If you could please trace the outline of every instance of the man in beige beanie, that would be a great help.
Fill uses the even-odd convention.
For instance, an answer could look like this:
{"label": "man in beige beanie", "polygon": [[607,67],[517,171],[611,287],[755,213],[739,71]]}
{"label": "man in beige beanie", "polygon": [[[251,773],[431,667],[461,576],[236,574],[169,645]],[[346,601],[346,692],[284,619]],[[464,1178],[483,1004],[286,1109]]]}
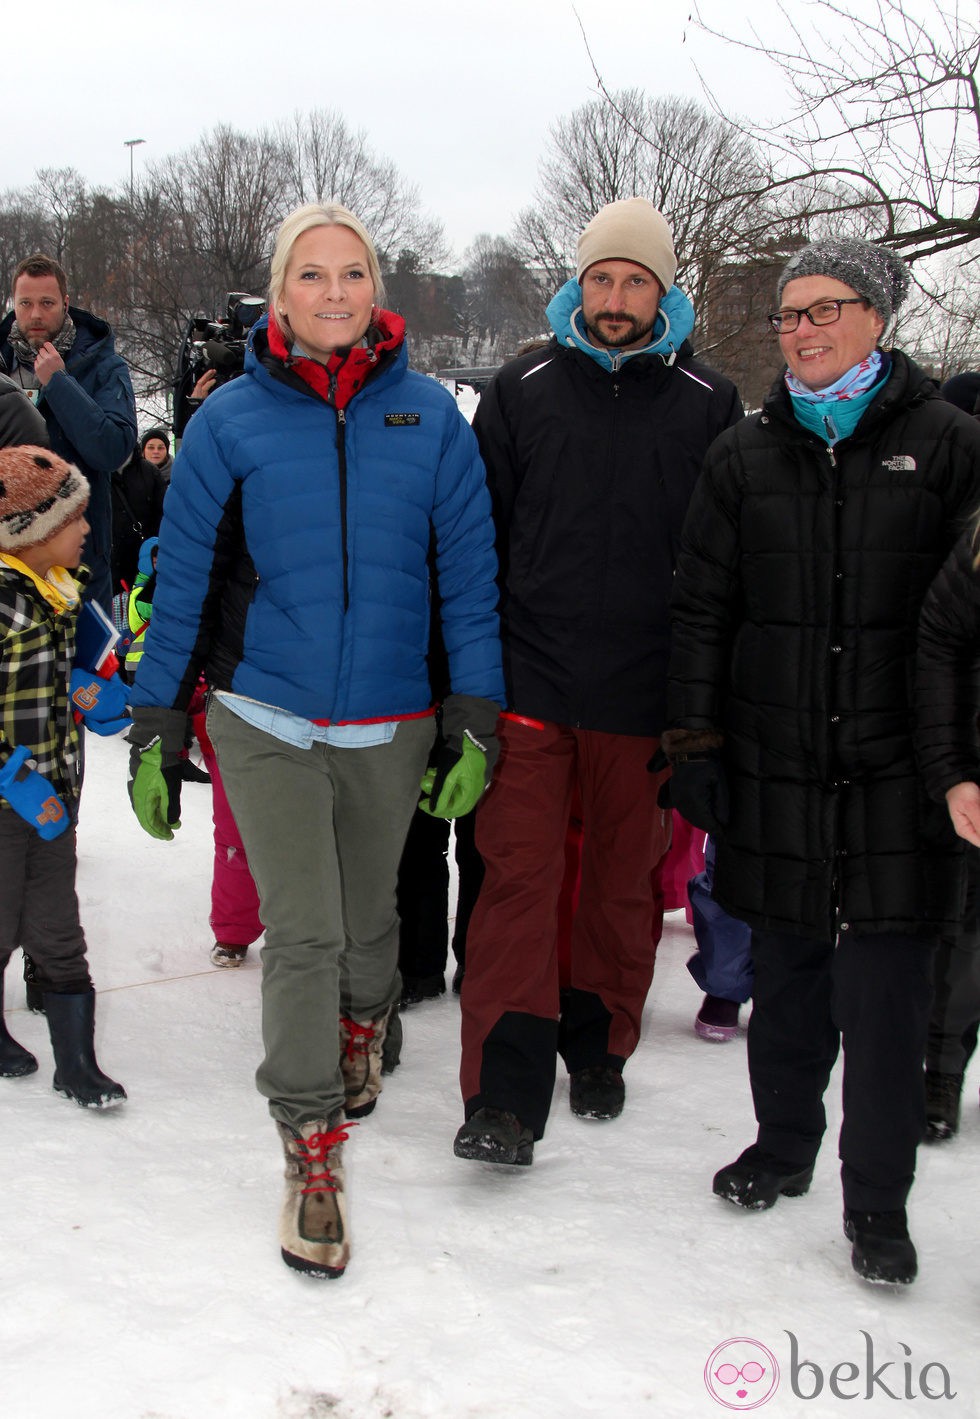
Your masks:
{"label": "man in beige beanie", "polygon": [[[674,551],[704,453],[714,437],[742,416],[737,393],[730,381],[695,361],[687,339],[694,326],[694,309],[674,281],[677,263],[669,224],[648,200],[635,197],[604,206],[580,234],[576,279],[568,281],[547,307],[553,340],[503,366],[483,396],[474,421],[493,496],[503,592],[501,606],[508,708],[499,723],[502,752],[493,783],[478,811],[475,834],[487,876],[468,931],[462,999],[462,1089],[466,1120],[456,1137],[455,1153],[465,1159],[527,1165],[546,1125],[560,1052],[569,1071],[571,1112],[584,1119],[615,1119],[625,1106],[624,1066],[637,1044],[658,939],[651,876],[669,844],[669,815],[655,802],[661,776],[647,772],[663,724]],[[584,829],[579,892],[571,929],[570,979],[559,981],[556,922],[569,816],[579,802]]]}

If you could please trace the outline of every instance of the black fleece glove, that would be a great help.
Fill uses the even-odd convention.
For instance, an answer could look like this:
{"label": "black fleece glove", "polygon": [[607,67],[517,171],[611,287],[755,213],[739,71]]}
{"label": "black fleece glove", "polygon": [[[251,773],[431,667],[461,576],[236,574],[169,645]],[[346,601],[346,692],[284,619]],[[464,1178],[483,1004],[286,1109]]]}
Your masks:
{"label": "black fleece glove", "polygon": [[671,777],[663,787],[669,795],[669,802],[660,805],[673,807],[689,823],[713,835],[721,833],[729,820],[729,796],[726,775],[718,753],[708,752],[700,755],[687,756],[672,763]]}

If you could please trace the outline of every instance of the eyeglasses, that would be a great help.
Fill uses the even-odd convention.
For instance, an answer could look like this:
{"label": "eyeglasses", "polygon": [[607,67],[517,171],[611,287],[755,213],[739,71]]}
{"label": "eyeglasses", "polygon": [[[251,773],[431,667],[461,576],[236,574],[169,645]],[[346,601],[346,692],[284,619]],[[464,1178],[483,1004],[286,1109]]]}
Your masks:
{"label": "eyeglasses", "polygon": [[856,304],[868,305],[867,301],[859,296],[852,298],[828,299],[802,309],[784,309],[767,316],[768,323],[777,334],[790,333],[796,330],[802,317],[806,316],[812,325],[816,327],[829,325],[840,320],[842,306]]}

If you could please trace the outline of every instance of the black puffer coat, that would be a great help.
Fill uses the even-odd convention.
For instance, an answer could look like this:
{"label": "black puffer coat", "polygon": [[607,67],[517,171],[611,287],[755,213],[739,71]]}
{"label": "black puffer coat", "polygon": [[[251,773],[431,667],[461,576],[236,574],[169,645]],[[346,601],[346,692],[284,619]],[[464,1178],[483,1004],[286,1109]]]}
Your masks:
{"label": "black puffer coat", "polygon": [[977,730],[977,714],[980,707],[980,577],[976,564],[980,536],[972,529],[961,538],[940,571],[926,597],[921,614],[916,684],[916,743],[920,770],[928,791],[939,801],[945,801],[945,793],[958,782],[980,782],[980,743]]}
{"label": "black puffer coat", "polygon": [[718,844],[714,894],[723,907],[754,926],[827,939],[842,930],[932,935],[958,920],[962,861],[945,810],[928,798],[916,773],[912,737],[912,693],[917,622],[925,592],[980,501],[980,427],[939,398],[931,381],[900,352],[894,352],[890,376],[852,434],[831,450],[796,421],[781,380],[760,412],[721,436],[711,448],[685,527],[675,587],[669,723],[688,731],[721,731],[732,817]]}

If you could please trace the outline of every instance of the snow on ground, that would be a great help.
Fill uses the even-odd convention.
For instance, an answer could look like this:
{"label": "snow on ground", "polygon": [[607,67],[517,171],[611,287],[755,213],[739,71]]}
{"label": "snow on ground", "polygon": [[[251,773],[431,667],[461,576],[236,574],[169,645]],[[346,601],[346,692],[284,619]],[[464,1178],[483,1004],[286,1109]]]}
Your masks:
{"label": "snow on ground", "polygon": [[[45,1020],[25,1012],[18,956],[7,973],[8,1026],[42,1061],[38,1075],[0,1083],[5,1131],[0,1167],[5,1298],[0,1317],[1,1419],[535,1419],[717,1416],[756,1405],[751,1389],[723,1406],[704,1386],[705,1361],[727,1339],[744,1336],[768,1346],[782,1369],[777,1390],[761,1409],[769,1417],[896,1413],[978,1415],[977,1185],[980,1130],[977,1063],[970,1069],[961,1137],[923,1154],[910,1216],[922,1266],[918,1284],[898,1294],[857,1281],[842,1234],[835,1148],[825,1147],[810,1195],[763,1214],[745,1214],[711,1197],[710,1176],[754,1136],[743,1040],[719,1047],[698,1042],[690,1027],[699,997],[683,966],[692,942],[681,913],[669,917],[639,1051],[629,1066],[627,1111],[615,1124],[581,1122],[569,1115],[566,1082],[558,1082],[551,1125],[530,1169],[503,1170],[455,1160],[450,1144],[462,1115],[456,1086],[458,1009],[452,995],[406,1012],[404,1062],[347,1148],[354,1258],[341,1281],[314,1283],[282,1266],[275,1237],[282,1165],[277,1137],[252,1080],[259,1053],[258,966],[219,972],[209,967],[210,790],[193,784],[184,789],[184,826],[171,845],[150,840],[133,819],[125,793],[126,744],[90,738],[80,838],[79,890],[99,994],[98,1041],[102,1065],[128,1087],[130,1102],[107,1115],[82,1110],[53,1093]],[[920,1380],[940,1392],[944,1365],[956,1398],[926,1399]],[[837,1131],[839,1076],[832,1087],[831,1128]],[[792,1371],[792,1338],[809,1367]]]}

